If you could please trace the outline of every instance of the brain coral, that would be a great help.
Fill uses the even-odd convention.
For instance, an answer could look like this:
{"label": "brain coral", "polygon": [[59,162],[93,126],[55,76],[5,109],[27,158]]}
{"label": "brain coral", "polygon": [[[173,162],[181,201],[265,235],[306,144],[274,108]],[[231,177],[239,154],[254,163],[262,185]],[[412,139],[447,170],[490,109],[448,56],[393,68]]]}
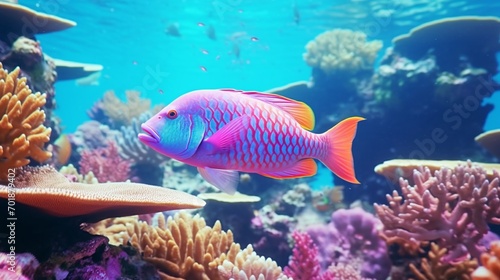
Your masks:
{"label": "brain coral", "polygon": [[[39,162],[43,162],[51,157],[51,153],[44,150],[44,144],[48,142],[51,134],[51,129],[44,126],[45,116],[44,111],[40,109],[46,102],[46,95],[38,92],[34,94],[27,85],[26,78],[17,79],[21,69],[17,68],[10,73],[3,69],[2,63],[0,65],[0,115],[2,116],[0,120],[0,170],[5,171],[9,168],[15,168],[27,165],[31,161],[27,158],[31,158]],[[0,177],[0,181],[5,180],[8,172],[1,172]]]}
{"label": "brain coral", "polygon": [[342,29],[336,29],[324,32],[311,41],[306,46],[307,52],[302,56],[309,66],[320,69],[327,74],[332,74],[341,71],[355,73],[364,70],[371,70],[378,52],[382,46],[382,42],[378,40],[367,42],[365,33]]}

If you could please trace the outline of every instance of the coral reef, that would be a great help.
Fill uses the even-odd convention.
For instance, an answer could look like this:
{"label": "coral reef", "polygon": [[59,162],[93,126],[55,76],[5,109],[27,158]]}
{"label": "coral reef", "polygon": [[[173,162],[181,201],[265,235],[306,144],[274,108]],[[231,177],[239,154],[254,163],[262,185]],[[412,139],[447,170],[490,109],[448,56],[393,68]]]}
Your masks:
{"label": "coral reef", "polygon": [[213,227],[208,227],[202,217],[189,215],[185,212],[181,212],[166,220],[163,214],[157,215],[156,226],[151,226],[144,222],[126,223],[126,230],[122,231],[101,229],[102,233],[111,233],[110,240],[122,240],[124,245],[129,244],[138,249],[143,255],[145,260],[156,266],[162,279],[209,279],[213,280],[222,279],[286,279],[281,273],[281,269],[275,262],[258,257],[250,246],[244,250],[240,250],[240,245],[233,242],[233,236],[230,230],[226,232],[222,231],[221,224],[217,221]]}
{"label": "coral reef", "polygon": [[132,119],[132,123],[130,125],[121,127],[121,134],[117,134],[116,141],[120,151],[120,155],[125,159],[130,161],[132,165],[131,170],[132,176],[135,176],[139,178],[140,182],[158,185],[162,185],[164,173],[164,165],[169,159],[169,158],[157,152],[139,141],[137,135],[142,132],[141,124],[151,118],[152,114],[149,111],[142,114],[137,118]]}
{"label": "coral reef", "polygon": [[[289,280],[293,280],[287,277],[283,274],[281,268],[274,261],[269,258],[259,257],[253,250],[252,246],[248,245],[246,248],[238,252],[240,246],[231,246],[230,251],[228,254],[228,259],[223,261],[218,267],[220,278],[226,280],[260,280],[264,279]],[[232,256],[235,256],[233,260]]]}
{"label": "coral reef", "polygon": [[174,188],[181,191],[192,194],[197,194],[201,193],[214,192],[218,191],[215,187],[210,184],[200,176],[195,167],[188,165],[178,161],[171,159],[173,160],[168,160],[164,166],[164,173],[162,186],[166,188]]}
{"label": "coral reef", "polygon": [[[418,170],[418,168],[424,166],[430,170],[433,173],[443,168],[453,169],[458,166],[461,165],[465,166],[471,164],[471,161],[445,160],[428,160],[406,159],[394,159],[392,160],[385,161],[381,164],[377,165],[374,169],[375,172],[396,183],[399,182],[399,177],[405,178],[409,183],[413,183],[413,176],[414,170]],[[488,180],[493,180],[496,176],[495,170],[500,170],[500,164],[476,162],[474,162],[474,165],[482,168]]]}
{"label": "coral reef", "polygon": [[361,261],[360,270],[363,277],[379,279],[384,279],[389,275],[390,263],[385,242],[379,236],[380,221],[371,214],[359,208],[352,209],[341,209],[333,212],[331,222],[327,225],[320,225],[312,226],[307,230],[316,245],[319,246],[319,258],[322,268],[325,269],[336,262],[346,264],[350,264],[354,261]]}
{"label": "coral reef", "polygon": [[199,198],[205,200],[207,204],[201,209],[201,214],[209,224],[214,224],[217,220],[221,222],[225,229],[231,231],[235,237],[235,242],[242,244],[251,244],[257,237],[252,233],[251,226],[251,221],[254,216],[254,210],[256,203],[260,201],[260,197],[256,196],[249,196],[237,192],[233,195],[218,192],[220,193],[202,193],[198,195]]}
{"label": "coral reef", "polygon": [[456,279],[469,280],[471,274],[477,266],[477,260],[465,260],[453,264],[443,261],[447,251],[445,248],[441,248],[433,242],[431,248],[428,254],[428,258],[422,258],[419,269],[415,264],[410,264],[409,267],[416,280],[439,280]]}
{"label": "coral reef", "polygon": [[[15,179],[16,195],[16,203],[26,205],[36,209],[41,212],[57,217],[76,217],[85,222],[93,222],[110,217],[123,216],[186,208],[198,208],[204,206],[204,201],[188,194],[173,190],[136,183],[114,183],[88,184],[72,182],[51,167],[46,166],[42,167],[27,167],[17,170]],[[9,192],[9,186],[0,185],[0,197],[6,202]]]}
{"label": "coral reef", "polygon": [[[47,101],[45,105],[46,112],[50,113],[50,110],[55,108],[55,95],[54,84],[57,78],[56,67],[53,59],[43,53],[39,42],[34,39],[20,36],[12,43],[8,53],[3,56],[1,61],[7,69],[13,69],[20,66],[21,71],[20,75],[26,78],[28,86],[35,91],[46,94]],[[51,119],[49,115],[47,119]]]}
{"label": "coral reef", "polygon": [[[2,117],[0,121],[0,170],[6,170],[27,165],[30,162],[29,157],[39,162],[43,162],[51,157],[51,153],[44,150],[44,144],[50,140],[51,129],[44,126],[45,114],[41,107],[46,103],[46,94],[32,93],[30,89],[26,84],[26,78],[18,78],[20,71],[19,67],[9,73],[0,65],[0,113]],[[7,172],[0,173],[0,181],[6,181]]]}
{"label": "coral reef", "polygon": [[[151,101],[140,97],[140,92],[132,90],[125,91],[126,101],[125,103],[115,95],[114,91],[107,91],[100,102],[99,100],[94,107],[89,113],[89,117],[101,117],[105,115],[106,119],[94,119],[113,128],[118,128],[124,125],[130,125],[133,119],[140,117],[141,114],[151,109]],[[152,110],[154,114],[160,110],[161,105],[157,105]]]}
{"label": "coral reef", "polygon": [[283,215],[276,213],[274,208],[270,205],[266,205],[255,213],[255,217],[251,221],[251,227],[255,235],[260,238],[253,244],[255,248],[260,254],[272,257],[276,262],[286,264],[291,251],[290,246],[289,248],[290,235],[293,231],[297,222],[295,218],[287,215]]}
{"label": "coral reef", "polygon": [[485,252],[481,257],[481,262],[482,266],[478,267],[472,274],[472,280],[493,280],[500,279],[500,241],[495,241],[490,244],[490,248],[489,252]]}
{"label": "coral reef", "polygon": [[486,170],[469,162],[453,169],[443,168],[433,173],[427,168],[420,168],[414,171],[413,178],[414,186],[409,185],[408,181],[400,179],[401,195],[395,190],[392,195],[386,195],[390,205],[375,205],[375,209],[384,226],[384,234],[390,238],[397,239],[402,243],[409,243],[413,246],[420,246],[420,242],[431,241],[436,242],[439,248],[447,250],[446,254],[441,261],[448,262],[472,258],[478,259],[485,249],[479,242],[488,232],[489,228],[488,223],[499,223],[500,200],[498,196],[499,174],[494,170],[495,179],[489,181],[486,177]]}
{"label": "coral reef", "polygon": [[304,59],[310,67],[321,69],[326,74],[331,75],[340,72],[349,72],[354,73],[365,70],[371,70],[378,52],[382,46],[382,41],[375,41],[367,42],[365,33],[342,29],[335,29],[323,33],[317,36],[314,40],[309,42],[306,46],[307,51],[304,55]]}
{"label": "coral reef", "polygon": [[3,271],[9,271],[13,274],[8,277],[0,274],[0,279],[33,279],[36,270],[40,264],[36,258],[30,253],[26,253],[14,254],[10,255],[6,253],[0,253],[0,273]]}
{"label": "coral reef", "polygon": [[294,232],[292,235],[294,242],[294,246],[293,253],[290,259],[288,266],[284,270],[284,274],[296,280],[314,280],[319,278],[321,272],[321,268],[319,264],[318,255],[318,248],[314,243],[309,235],[305,233]]}
{"label": "coral reef", "polygon": [[63,175],[71,182],[76,182],[90,184],[94,184],[99,183],[97,179],[92,172],[90,172],[84,175],[79,174],[76,168],[71,164],[67,165],[60,168],[59,173]]}
{"label": "coral reef", "polygon": [[118,148],[114,142],[108,142],[108,146],[104,148],[99,148],[92,150],[86,150],[82,151],[81,158],[79,162],[80,170],[81,173],[86,174],[92,172],[99,182],[105,183],[106,182],[124,182],[130,178],[130,169],[131,161],[123,159],[118,152]]}
{"label": "coral reef", "polygon": [[76,130],[73,134],[69,135],[70,141],[76,148],[73,150],[80,154],[85,150],[91,150],[106,147],[110,140],[117,140],[122,136],[120,131],[114,130],[108,126],[102,124],[97,121],[91,120],[93,121],[88,121],[78,126]]}
{"label": "coral reef", "polygon": [[146,164],[153,166],[157,166],[161,165],[167,161],[169,158],[153,150],[139,141],[137,135],[142,132],[141,124],[145,122],[152,117],[152,113],[150,111],[143,113],[137,118],[133,118],[130,125],[121,127],[121,134],[117,134],[116,140],[121,154],[124,159],[130,160],[135,164]]}

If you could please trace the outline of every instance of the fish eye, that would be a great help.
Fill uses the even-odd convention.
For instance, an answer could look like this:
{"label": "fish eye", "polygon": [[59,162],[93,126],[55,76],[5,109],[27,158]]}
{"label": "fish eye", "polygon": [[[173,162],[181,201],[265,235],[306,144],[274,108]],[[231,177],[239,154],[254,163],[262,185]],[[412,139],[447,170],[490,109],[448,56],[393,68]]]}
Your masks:
{"label": "fish eye", "polygon": [[175,110],[171,110],[167,113],[167,117],[170,119],[175,119],[177,116],[177,111]]}

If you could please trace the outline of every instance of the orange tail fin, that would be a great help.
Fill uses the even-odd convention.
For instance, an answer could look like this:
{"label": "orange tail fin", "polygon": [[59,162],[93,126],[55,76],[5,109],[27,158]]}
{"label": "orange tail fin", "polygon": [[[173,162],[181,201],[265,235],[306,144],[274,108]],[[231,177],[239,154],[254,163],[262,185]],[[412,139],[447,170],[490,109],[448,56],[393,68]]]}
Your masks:
{"label": "orange tail fin", "polygon": [[358,122],[365,119],[361,117],[351,117],[342,121],[326,132],[322,134],[325,137],[329,147],[329,150],[324,158],[320,159],[329,169],[339,177],[347,182],[359,184],[359,182],[355,176],[354,165],[352,153],[352,142],[355,136]]}

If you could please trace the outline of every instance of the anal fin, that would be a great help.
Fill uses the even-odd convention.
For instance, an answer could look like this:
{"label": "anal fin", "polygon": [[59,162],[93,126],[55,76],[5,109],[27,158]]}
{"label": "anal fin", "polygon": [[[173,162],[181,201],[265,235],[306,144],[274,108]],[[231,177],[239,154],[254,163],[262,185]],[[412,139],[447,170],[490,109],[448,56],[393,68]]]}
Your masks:
{"label": "anal fin", "polygon": [[276,179],[289,179],[307,177],[314,176],[317,172],[317,165],[315,161],[311,158],[310,158],[300,160],[294,165],[284,170],[277,171],[271,172],[259,172],[260,175]]}
{"label": "anal fin", "polygon": [[221,169],[217,169],[206,167],[203,168],[198,166],[198,170],[201,176],[209,183],[213,185],[222,191],[229,194],[235,194],[237,186],[239,182],[239,171]]}

